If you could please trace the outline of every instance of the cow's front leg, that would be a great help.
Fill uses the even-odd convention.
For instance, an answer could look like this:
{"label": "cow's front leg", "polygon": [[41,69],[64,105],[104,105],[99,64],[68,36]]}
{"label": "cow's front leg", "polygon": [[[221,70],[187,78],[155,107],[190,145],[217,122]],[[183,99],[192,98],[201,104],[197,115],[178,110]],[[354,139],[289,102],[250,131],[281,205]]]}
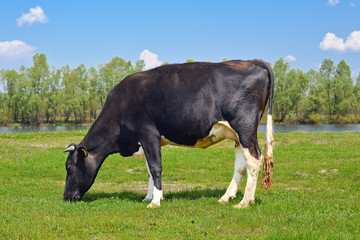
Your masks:
{"label": "cow's front leg", "polygon": [[255,198],[255,193],[258,176],[263,157],[261,155],[259,159],[250,154],[249,150],[247,148],[243,148],[243,151],[246,162],[247,180],[244,196],[240,203],[234,206],[236,208],[245,208],[249,206],[249,204],[254,202]]}
{"label": "cow's front leg", "polygon": [[[158,138],[154,137],[154,138],[141,142],[142,145],[144,150],[147,161],[149,171],[152,178],[153,186],[152,195],[152,199],[151,203],[147,206],[148,208],[159,207],[160,205],[160,199],[161,201],[163,195],[162,192],[161,176],[162,172],[161,153],[160,141],[160,137]],[[151,178],[149,178],[149,185],[151,189]],[[149,191],[148,189],[148,193],[149,195]]]}
{"label": "cow's front leg", "polygon": [[219,202],[228,202],[230,198],[231,199],[235,199],[237,191],[240,184],[246,172],[246,162],[240,144],[237,144],[235,148],[235,164],[233,177],[225,193],[219,200]]}
{"label": "cow's front leg", "polygon": [[141,201],[143,202],[147,202],[152,200],[153,198],[153,194],[154,184],[152,176],[147,161],[146,162],[147,171],[149,179],[148,184],[148,188],[146,197]]}
{"label": "cow's front leg", "polygon": [[[147,162],[146,160],[146,165],[149,179],[148,184],[148,188],[146,197],[141,201],[143,202],[147,202],[152,200],[153,199],[154,183],[149,167]],[[161,195],[160,199],[163,200],[163,195]]]}

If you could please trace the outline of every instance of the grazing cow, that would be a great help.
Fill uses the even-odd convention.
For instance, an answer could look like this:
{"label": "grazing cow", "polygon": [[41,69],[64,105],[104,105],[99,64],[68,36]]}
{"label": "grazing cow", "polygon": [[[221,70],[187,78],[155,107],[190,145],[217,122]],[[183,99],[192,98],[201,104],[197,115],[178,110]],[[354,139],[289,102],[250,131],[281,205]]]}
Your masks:
{"label": "grazing cow", "polygon": [[[246,172],[248,176],[244,196],[240,203],[234,206],[240,208],[247,207],[255,198],[255,190],[260,166],[264,158],[263,180],[262,187],[270,188],[272,179],[273,153],[272,113],[274,82],[273,73],[270,66],[266,62],[259,60],[245,61],[236,60],[220,63],[200,63],[170,64],[128,76],[109,92],[103,110],[79,145],[72,144],[64,151],[69,152],[66,163],[67,174],[64,194],[64,198],[71,201],[80,200],[92,185],[99,170],[106,157],[111,154],[119,153],[123,156],[131,156],[140,157],[145,154],[149,175],[149,190],[145,200],[152,200],[148,207],[160,206],[160,201],[162,194],[161,176],[162,172],[161,153],[161,146],[168,144],[205,148],[226,138],[235,140],[235,168],[233,178],[226,192],[219,201],[226,202],[231,198],[235,198],[240,182]],[[265,157],[261,155],[257,139],[257,128],[263,114],[269,100],[265,150]]]}

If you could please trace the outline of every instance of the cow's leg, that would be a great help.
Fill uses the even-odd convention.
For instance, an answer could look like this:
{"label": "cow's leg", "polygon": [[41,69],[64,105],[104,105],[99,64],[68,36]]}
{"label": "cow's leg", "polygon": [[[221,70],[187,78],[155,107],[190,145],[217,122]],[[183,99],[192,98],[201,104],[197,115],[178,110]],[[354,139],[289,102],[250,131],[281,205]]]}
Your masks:
{"label": "cow's leg", "polygon": [[234,199],[236,196],[237,191],[240,184],[246,172],[246,162],[240,144],[235,145],[235,164],[233,177],[228,188],[227,189],[225,193],[219,200],[219,202],[228,202],[229,199]]}
{"label": "cow's leg", "polygon": [[153,186],[152,199],[151,203],[146,207],[150,208],[160,206],[160,201],[162,197],[162,190],[161,179],[162,169],[161,156],[160,137],[154,137],[152,138],[148,137],[147,139],[141,142],[141,144],[144,150],[147,161],[148,167],[153,180]]}
{"label": "cow's leg", "polygon": [[246,115],[242,114],[238,114],[230,123],[233,129],[237,132],[242,149],[246,164],[247,181],[244,196],[240,203],[233,207],[240,208],[246,208],[250,203],[254,202],[255,198],[255,193],[259,171],[262,162],[262,158],[257,139],[257,128],[261,115],[257,105],[255,104],[251,104],[244,109],[238,108],[241,110],[240,113],[247,113]]}
{"label": "cow's leg", "polygon": [[153,199],[153,194],[154,184],[152,176],[150,172],[149,166],[146,160],[146,165],[149,178],[147,194],[145,198],[141,201],[143,202],[147,202]]}
{"label": "cow's leg", "polygon": [[249,203],[253,203],[255,199],[255,193],[257,182],[259,172],[262,161],[262,156],[258,157],[251,154],[248,148],[243,148],[243,152],[245,159],[246,163],[247,181],[244,196],[240,203],[234,206],[236,208],[244,208],[248,207]]}
{"label": "cow's leg", "polygon": [[[147,202],[152,200],[153,199],[154,183],[149,167],[147,162],[146,160],[146,165],[149,178],[147,194],[146,197],[141,201],[143,202]],[[163,196],[162,193],[160,199],[163,200]]]}

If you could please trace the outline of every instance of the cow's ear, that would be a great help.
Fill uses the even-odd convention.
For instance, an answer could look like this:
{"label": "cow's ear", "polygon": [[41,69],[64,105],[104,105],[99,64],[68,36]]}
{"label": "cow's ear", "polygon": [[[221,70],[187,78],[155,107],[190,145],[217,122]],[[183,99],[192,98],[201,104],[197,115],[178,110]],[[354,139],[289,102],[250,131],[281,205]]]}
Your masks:
{"label": "cow's ear", "polygon": [[78,154],[84,158],[88,156],[88,153],[85,147],[82,146],[78,148]]}

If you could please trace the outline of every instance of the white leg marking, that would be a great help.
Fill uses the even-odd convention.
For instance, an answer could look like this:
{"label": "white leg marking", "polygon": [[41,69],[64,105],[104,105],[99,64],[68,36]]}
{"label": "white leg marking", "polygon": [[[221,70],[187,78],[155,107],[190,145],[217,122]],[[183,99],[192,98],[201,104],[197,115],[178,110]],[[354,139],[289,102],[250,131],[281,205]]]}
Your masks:
{"label": "white leg marking", "polygon": [[258,176],[263,157],[261,155],[260,159],[257,159],[251,155],[248,149],[244,148],[243,147],[243,151],[246,162],[247,180],[244,196],[240,203],[234,206],[234,207],[239,208],[244,208],[248,207],[249,203],[254,202],[255,198],[255,193]]}
{"label": "white leg marking", "polygon": [[219,202],[228,202],[230,198],[231,199],[235,198],[239,186],[245,174],[246,170],[246,162],[243,153],[242,148],[239,144],[239,146],[235,147],[235,164],[233,177],[226,192],[225,193],[219,200]]}
{"label": "white leg marking", "polygon": [[146,165],[149,178],[148,187],[147,195],[146,196],[142,201],[143,202],[147,202],[153,199],[154,184],[152,176],[150,172],[150,170],[147,162],[146,160]]}
{"label": "white leg marking", "polygon": [[147,207],[148,208],[152,208],[161,206],[160,205],[160,201],[163,195],[163,194],[162,190],[158,190],[154,185],[153,198],[153,200],[151,202]]}

